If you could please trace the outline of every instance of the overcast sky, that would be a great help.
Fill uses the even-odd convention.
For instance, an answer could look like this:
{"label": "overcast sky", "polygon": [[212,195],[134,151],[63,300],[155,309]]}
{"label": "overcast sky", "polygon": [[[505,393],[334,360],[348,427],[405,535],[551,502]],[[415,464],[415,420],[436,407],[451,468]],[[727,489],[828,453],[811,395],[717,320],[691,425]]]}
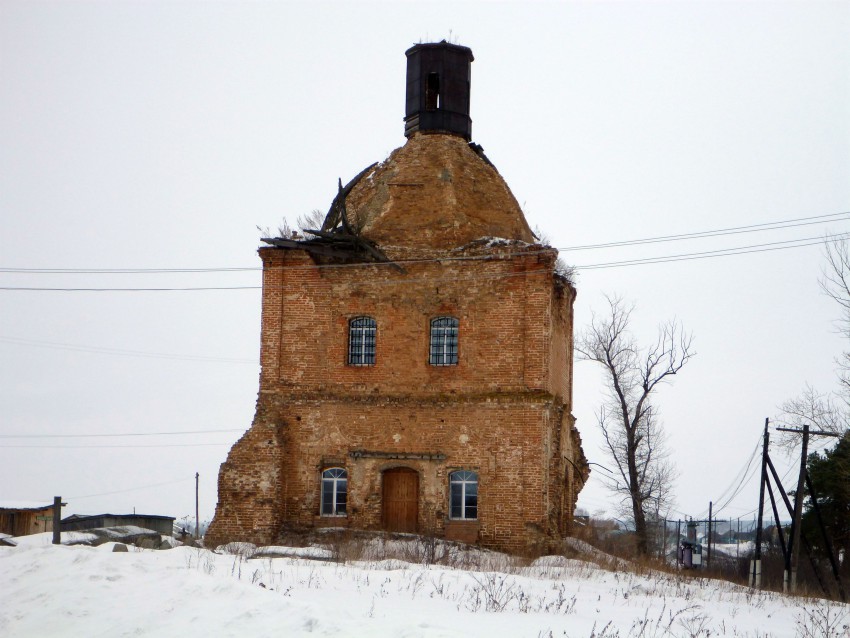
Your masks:
{"label": "overcast sky", "polygon": [[[67,500],[66,513],[141,512],[185,517],[194,511],[194,473],[199,471],[201,518],[214,514],[218,465],[251,422],[257,392],[260,308],[259,229],[329,205],[337,186],[403,143],[405,50],[414,43],[449,39],[472,48],[472,134],[504,176],[530,221],[563,248],[806,219],[810,225],[625,247],[563,251],[564,260],[578,266],[577,331],[604,302],[603,293],[622,295],[636,304],[632,327],[640,342],[652,342],[657,323],[676,316],[695,336],[697,355],[657,398],[678,472],[676,516],[699,516],[736,483],[759,441],[765,417],[780,418],[778,406],[810,384],[826,391],[836,389],[833,358],[846,346],[833,329],[839,309],[817,289],[825,233],[850,233],[850,3],[457,3],[41,2],[0,0],[0,269],[0,287],[125,288],[248,287],[228,290],[112,291],[0,290],[0,500]],[[608,466],[593,416],[601,401],[602,376],[591,362],[576,363],[574,409],[589,460]],[[764,244],[781,250],[606,268],[593,265]],[[753,478],[719,516],[752,518],[759,492]],[[590,512],[614,511],[597,470],[578,502]],[[10,269],[219,269],[200,273],[30,273]],[[782,473],[792,465],[776,451]],[[110,433],[148,436],[90,437]]]}

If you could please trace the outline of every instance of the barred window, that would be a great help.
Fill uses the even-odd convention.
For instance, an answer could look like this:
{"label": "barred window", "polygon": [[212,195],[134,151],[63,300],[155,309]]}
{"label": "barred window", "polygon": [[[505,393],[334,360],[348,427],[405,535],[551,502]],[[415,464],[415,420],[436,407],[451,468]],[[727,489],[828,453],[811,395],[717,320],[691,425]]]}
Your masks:
{"label": "barred window", "polygon": [[466,471],[457,471],[450,474],[450,518],[455,519],[468,520],[477,518],[478,488],[478,480],[476,472]]}
{"label": "barred window", "polygon": [[347,490],[347,470],[337,467],[324,470],[322,474],[321,495],[321,515],[326,516],[346,516]]}
{"label": "barred window", "polygon": [[360,317],[352,319],[349,323],[349,333],[348,364],[355,366],[370,366],[375,365],[376,341],[376,321],[370,317]]}
{"label": "barred window", "polygon": [[431,365],[440,366],[458,365],[458,319],[451,317],[440,317],[431,320],[430,347],[430,354],[429,361]]}

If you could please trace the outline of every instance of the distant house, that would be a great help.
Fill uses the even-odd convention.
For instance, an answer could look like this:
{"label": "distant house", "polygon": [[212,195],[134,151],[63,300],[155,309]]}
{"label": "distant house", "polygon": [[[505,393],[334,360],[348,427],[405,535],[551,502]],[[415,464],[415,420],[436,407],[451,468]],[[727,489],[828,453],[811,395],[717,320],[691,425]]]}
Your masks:
{"label": "distant house", "polygon": [[99,514],[86,516],[74,515],[69,516],[61,520],[61,531],[65,532],[107,527],[128,526],[134,526],[151,530],[163,535],[172,535],[175,518],[167,516],[135,514],[116,515],[112,514]]}
{"label": "distant house", "polygon": [[[756,531],[752,530],[746,531],[742,530],[737,537],[740,542],[753,541],[755,540]],[[778,535],[775,530],[775,527],[773,527],[774,531],[769,537],[772,538],[775,534],[778,538]],[[766,529],[771,529],[770,527]]]}
{"label": "distant house", "polygon": [[738,534],[736,530],[732,529],[729,529],[721,533],[714,535],[714,541],[712,542],[723,544],[735,544],[738,538]]}
{"label": "distant house", "polygon": [[38,502],[0,501],[0,533],[7,534],[14,537],[53,531],[53,504],[45,504]]}

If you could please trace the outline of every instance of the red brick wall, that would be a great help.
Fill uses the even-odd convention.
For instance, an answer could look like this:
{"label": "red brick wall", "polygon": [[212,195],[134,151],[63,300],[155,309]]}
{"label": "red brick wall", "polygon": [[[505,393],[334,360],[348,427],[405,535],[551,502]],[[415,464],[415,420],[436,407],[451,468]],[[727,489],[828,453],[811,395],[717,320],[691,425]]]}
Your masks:
{"label": "red brick wall", "polygon": [[[553,276],[554,250],[509,249],[530,254],[508,256],[504,247],[452,253],[451,257],[491,255],[492,259],[403,262],[404,274],[386,265],[318,266],[303,250],[260,249],[264,267],[261,387],[255,424],[232,450],[219,476],[219,505],[207,539],[212,544],[235,539],[269,543],[282,530],[341,524],[367,529],[381,528],[381,471],[394,467],[410,467],[419,472],[419,528],[424,532],[467,538],[473,534],[483,545],[513,550],[547,543],[567,532],[581,480],[575,468],[587,469],[571,414],[573,288]],[[448,521],[448,474],[455,469],[473,470],[479,474],[479,520],[472,524]],[[457,366],[435,367],[428,363],[430,319],[446,314],[459,318],[459,362]],[[320,471],[330,465],[348,469],[349,515],[344,519],[319,516]],[[376,365],[363,367],[347,366],[348,320],[365,314],[377,320]]]}
{"label": "red brick wall", "polygon": [[253,425],[234,446],[220,469],[218,480],[218,502],[214,519],[206,537],[215,544],[236,540],[266,545],[279,534],[284,519],[281,505],[284,493],[282,479],[285,449],[282,439],[280,429],[264,411],[259,410]]}
{"label": "red brick wall", "polygon": [[[357,389],[380,393],[543,390],[563,396],[562,375],[570,359],[558,354],[559,374],[550,373],[552,339],[563,340],[563,328],[555,335],[552,320],[566,321],[570,317],[553,316],[556,304],[552,293],[551,252],[492,262],[445,262],[404,265],[407,272],[401,275],[385,265],[339,268],[302,268],[311,261],[299,251],[261,250],[266,269],[266,291],[271,285],[283,290],[271,290],[264,298],[262,357],[264,385],[277,381],[280,386],[328,390]],[[450,367],[436,367],[428,364],[430,319],[447,314],[459,318],[459,365]],[[347,366],[348,320],[365,314],[377,319],[377,365],[362,367]]]}

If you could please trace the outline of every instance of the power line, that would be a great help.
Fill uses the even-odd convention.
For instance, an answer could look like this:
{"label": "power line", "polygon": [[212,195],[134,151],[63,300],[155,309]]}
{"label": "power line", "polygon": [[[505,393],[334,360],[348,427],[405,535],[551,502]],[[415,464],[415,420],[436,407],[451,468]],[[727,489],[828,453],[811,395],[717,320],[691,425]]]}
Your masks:
{"label": "power line", "polygon": [[[850,219],[850,212],[835,213],[788,219],[741,226],[685,233],[603,243],[559,247],[557,250],[564,252],[631,246],[759,232],[800,227]],[[260,267],[204,267],[182,268],[41,268],[19,267],[0,267],[0,273],[31,274],[160,274],[193,273],[249,272],[262,270]],[[418,263],[438,261],[492,259],[491,255],[415,259],[399,259],[395,263]],[[552,248],[545,246],[535,251],[521,252],[512,254],[533,254]],[[345,267],[351,264],[328,264],[324,267]],[[289,267],[292,268],[313,268],[314,266]],[[209,289],[230,289],[228,288],[205,288]]]}
{"label": "power line", "polygon": [[814,216],[728,228],[646,238],[559,248],[560,251],[574,251],[639,245],[722,236],[777,230],[820,224],[847,219],[850,212],[842,212],[831,214]]}
{"label": "power line", "polygon": [[795,468],[792,464],[785,473],[780,479],[780,483],[782,483]]}
{"label": "power line", "polygon": [[[393,280],[384,280],[370,279],[363,282],[372,285],[392,285],[418,283],[442,283],[462,281],[477,281],[500,279],[506,279],[537,274],[547,274],[551,272],[548,268],[534,268],[529,270],[484,274],[477,273],[466,276],[457,276],[435,277],[431,276]],[[77,292],[87,291],[92,292],[139,292],[162,291],[191,291],[245,289],[254,289],[259,290],[263,286],[246,286],[242,287],[186,287],[164,288],[70,288],[28,287],[0,287],[0,290],[56,291]],[[365,265],[363,264],[345,264],[350,267]],[[325,265],[317,265],[310,268],[323,268]]]}
{"label": "power line", "polygon": [[[749,458],[745,463],[741,470],[737,473],[725,490],[714,500],[718,505],[716,512],[717,514],[724,508],[738,495],[749,478],[748,474],[754,460],[758,454],[761,441],[757,441],[755,446]],[[730,491],[732,492],[721,506],[720,503],[727,495]],[[737,481],[737,486],[733,489]]]}
{"label": "power line", "polygon": [[[293,271],[323,269],[329,270],[370,266],[378,267],[396,264],[412,265],[426,263],[464,261],[491,261],[502,258],[508,257],[536,255],[558,250],[550,246],[527,244],[519,250],[514,250],[498,254],[488,253],[476,255],[442,255],[435,257],[406,258],[383,262],[327,263],[321,264],[274,266],[267,269],[274,271],[282,270]],[[139,274],[178,273],[213,273],[235,271],[262,271],[263,267],[245,267],[243,268],[205,268],[183,269],[26,269],[0,268],[0,273],[15,274]]]}
{"label": "power line", "polygon": [[74,434],[4,434],[0,435],[2,439],[13,438],[17,439],[24,438],[104,438],[146,436],[161,436],[184,435],[207,434],[218,433],[245,432],[244,428],[239,429],[224,429],[183,431],[161,432],[123,433]]}
{"label": "power line", "polygon": [[758,511],[758,507],[754,509],[749,511],[734,518],[738,519],[742,519],[752,514],[754,514]]}
{"label": "power line", "polygon": [[179,291],[210,291],[233,290],[256,290],[261,288],[261,286],[228,286],[186,287],[117,288],[101,288],[81,287],[77,288],[59,287],[7,287],[3,286],[0,290],[15,291],[55,291],[78,292],[156,292]]}
{"label": "power line", "polygon": [[[754,473],[758,466],[754,466],[752,471],[740,482],[734,494],[727,498],[725,503],[717,508],[715,514],[728,507],[731,502],[742,490],[749,480],[753,477]],[[780,485],[795,468],[792,464],[780,479]],[[736,518],[742,518],[758,511],[758,508],[757,508]],[[708,514],[706,509],[698,518],[702,518]],[[748,469],[754,457],[753,455],[747,465]],[[758,442],[756,446],[756,452],[761,444],[762,443]],[[720,501],[723,497],[722,495],[716,500]],[[724,492],[728,491],[728,487]]]}
{"label": "power line", "polygon": [[132,488],[101,493],[81,496],[69,496],[67,500],[78,500],[95,497],[116,494],[163,486],[183,482],[189,480],[194,480],[194,476],[186,478],[183,478],[165,482],[141,486],[137,486]]}
{"label": "power line", "polygon": [[31,274],[155,274],[229,272],[258,271],[262,268],[254,266],[252,267],[225,267],[193,268],[42,268],[0,267],[0,273]]}
{"label": "power line", "polygon": [[[805,247],[820,244],[826,241],[840,241],[850,237],[850,233],[842,233],[826,239],[822,237],[811,237],[707,251],[600,263],[574,266],[577,271],[654,264],[748,254]],[[102,288],[80,287],[13,287],[1,286],[0,290],[15,291],[34,291],[89,292],[143,292],[188,291],[246,290],[259,290],[263,286],[179,287],[140,287]],[[527,271],[482,275],[478,274],[465,277],[458,276],[441,278],[425,277],[415,279],[383,280],[369,280],[369,285],[392,285],[422,282],[430,283],[468,281],[476,281],[524,276],[538,272],[549,272],[545,269],[527,270]],[[371,262],[367,264],[359,263],[355,264],[313,265],[305,268],[352,267],[390,265],[391,262]],[[432,262],[449,261],[453,258],[435,258],[424,261]],[[513,256],[524,253],[510,253],[504,256]],[[303,269],[303,266],[281,268]],[[493,255],[485,258],[493,260]]]}
{"label": "power line", "polygon": [[[767,243],[709,251],[627,260],[595,264],[574,266],[578,271],[640,265],[654,264],[738,255],[804,247],[823,243],[826,240],[822,237],[809,237],[798,239]],[[826,241],[838,241],[850,237],[850,232],[832,236]]]}
{"label": "power line", "polygon": [[747,473],[746,473],[733,493],[723,503],[718,506],[714,513],[715,516],[729,506],[733,499],[737,497],[748,483],[749,483],[759,469],[758,465],[753,465],[751,469],[748,467]]}
{"label": "power line", "polygon": [[14,448],[57,449],[109,449],[122,448],[126,449],[130,448],[134,449],[139,448],[157,448],[214,446],[231,445],[230,441],[220,443],[157,444],[112,445],[54,445],[50,444],[42,445],[25,445],[11,444],[13,445],[0,444],[0,449]]}
{"label": "power line", "polygon": [[258,364],[257,359],[215,357],[152,352],[104,347],[35,340],[0,335],[0,342],[28,346],[88,353],[163,359],[206,362],[241,363],[248,364]]}

